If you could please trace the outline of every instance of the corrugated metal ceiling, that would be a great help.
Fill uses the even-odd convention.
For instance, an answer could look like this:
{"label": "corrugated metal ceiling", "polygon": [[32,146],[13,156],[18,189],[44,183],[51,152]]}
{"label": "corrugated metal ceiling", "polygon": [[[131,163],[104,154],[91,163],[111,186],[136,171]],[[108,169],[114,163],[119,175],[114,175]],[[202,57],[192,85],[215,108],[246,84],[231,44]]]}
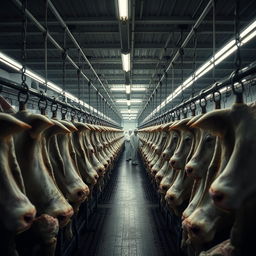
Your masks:
{"label": "corrugated metal ceiling", "polygon": [[[149,89],[145,92],[132,92],[132,98],[140,98],[144,101],[133,108],[142,108],[154,88],[158,78],[158,74],[163,72],[164,68],[168,65],[172,55],[178,47],[177,43],[182,29],[184,38],[207,4],[208,0],[175,0],[171,1],[163,0],[135,0],[135,9],[134,50],[132,77],[132,83],[141,84]],[[81,46],[99,75],[104,81],[108,89],[112,85],[124,83],[124,75],[121,64],[120,37],[115,5],[115,0],[78,0],[74,1],[54,0],[52,2],[68,25],[73,34]],[[3,0],[0,12],[0,50],[16,59],[21,60],[21,50],[22,44],[21,29],[22,13],[13,2],[8,0]],[[216,1],[216,49],[220,47],[233,36],[233,22],[234,0]],[[42,34],[29,22],[28,31],[28,66],[39,73],[44,75],[44,54]],[[212,55],[212,12],[210,11],[205,20],[198,30],[198,42],[196,54],[196,67],[200,65]],[[49,78],[61,85],[62,63],[60,52],[56,51],[53,46],[49,43]],[[256,17],[256,2],[252,0],[243,0],[241,4],[241,26],[243,27]],[[194,47],[192,39],[184,50],[184,79],[192,73],[194,67],[193,63]],[[56,20],[52,13],[48,10],[49,18],[49,31],[59,44],[63,45],[63,30]],[[44,0],[28,0],[28,8],[35,17],[43,23],[44,17]],[[242,48],[242,56],[244,66],[256,58],[255,41]],[[216,68],[216,77],[221,78],[230,73],[234,67],[233,62],[234,56],[230,58]],[[71,65],[67,65],[69,84],[68,90],[76,95],[78,94],[76,78],[76,73],[72,69]],[[181,79],[180,60],[177,59],[173,73],[175,78],[174,89],[180,84]],[[197,91],[211,84],[212,72],[203,77],[197,84]],[[73,59],[78,61],[77,49],[71,41],[67,40],[68,52]],[[124,93],[109,91],[109,93],[114,99],[127,97]],[[85,64],[85,73],[92,78],[92,73]],[[171,72],[168,81],[168,93],[171,89]],[[165,50],[163,49],[169,36],[171,38]],[[162,61],[158,60],[162,54]],[[130,31],[132,25],[130,20]],[[89,100],[87,95],[85,100]],[[95,83],[100,88],[99,84]]]}

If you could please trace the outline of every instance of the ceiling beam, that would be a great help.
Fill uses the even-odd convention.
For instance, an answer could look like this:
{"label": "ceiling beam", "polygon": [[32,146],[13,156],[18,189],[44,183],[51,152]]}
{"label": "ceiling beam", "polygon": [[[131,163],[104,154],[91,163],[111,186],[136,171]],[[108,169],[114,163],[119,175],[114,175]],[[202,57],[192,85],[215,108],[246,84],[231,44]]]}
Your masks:
{"label": "ceiling beam", "polygon": [[[116,31],[107,30],[105,31],[85,31],[73,32],[72,34],[77,37],[81,37],[91,35],[114,35],[118,36],[120,32]],[[136,34],[169,34],[171,30],[167,28],[163,29],[159,28],[159,29],[154,28],[154,29],[138,31],[133,32]],[[16,31],[12,32],[2,32],[0,33],[0,37],[17,37],[21,36],[21,32],[17,32]],[[231,30],[229,30],[217,31],[216,29],[216,34],[223,35],[232,35],[235,33]],[[201,31],[197,32],[197,35],[211,35],[212,31],[211,30]],[[28,31],[27,36],[42,36],[42,33],[38,32],[29,32]],[[51,31],[50,35],[55,36],[63,36],[63,32],[53,32]],[[176,30],[178,31],[172,31],[172,33],[179,34],[180,34],[180,31]],[[183,32],[184,35],[189,32]]]}
{"label": "ceiling beam", "polygon": [[[179,25],[183,24],[192,25],[196,23],[196,19],[190,19],[192,18],[187,16],[178,17],[172,16],[171,18],[167,16],[168,17],[157,17],[153,16],[151,17],[145,17],[141,19],[136,20],[135,25],[140,24],[144,25],[148,24],[153,25]],[[101,17],[99,20],[99,17],[88,17],[85,19],[74,19],[66,18],[64,22],[68,25],[84,26],[85,25],[104,25],[102,26],[111,25],[118,25],[118,20],[108,17]],[[216,24],[229,25],[233,25],[233,17],[216,17]],[[20,17],[18,17],[19,21],[14,21],[0,20],[0,27],[11,26],[21,26]],[[60,25],[58,21],[48,19],[48,26],[53,26]],[[212,19],[205,19],[201,24],[212,24]],[[241,19],[240,23],[248,23],[249,21],[245,19]],[[43,24],[45,22],[41,20],[42,21],[38,21]],[[30,21],[28,24],[32,24]]]}
{"label": "ceiling beam", "polygon": [[[82,43],[83,47],[81,48],[85,51],[88,50],[109,49],[118,50],[119,53],[120,51],[120,43],[92,43],[88,44]],[[11,52],[21,52],[22,45],[21,44],[17,44],[13,45],[9,43],[5,45],[2,40],[1,43],[0,48],[2,51]],[[162,49],[163,47],[161,43],[161,42],[157,43],[135,43],[135,49]],[[34,45],[27,44],[27,51],[30,52],[44,52],[44,50],[43,45],[38,45],[32,44]],[[212,51],[212,49],[209,45],[205,44],[206,45],[200,45],[197,47],[197,51]],[[72,53],[73,50],[77,56],[77,48],[67,46],[68,52]],[[241,50],[243,51],[248,50],[255,51],[255,48],[242,47]],[[48,50],[49,51],[58,51],[59,53],[59,50],[49,45]],[[186,50],[194,50],[194,48],[190,46],[186,47],[183,48]],[[173,47],[167,47],[167,49],[173,50],[177,50],[177,48]]]}
{"label": "ceiling beam", "polygon": [[[94,64],[118,64],[122,64],[120,56],[119,58],[114,58],[108,57],[110,58],[89,58],[91,63]],[[155,64],[159,62],[163,63],[161,64],[166,64],[166,60],[164,59],[160,60],[157,58],[141,58],[136,56],[134,59],[134,63],[137,64]],[[26,63],[28,65],[34,65],[38,66],[46,64],[45,63],[43,59],[30,59],[32,60],[27,60]],[[57,61],[55,60],[57,59],[51,60],[48,59],[47,64],[48,62],[48,66],[55,65],[62,65],[63,62],[61,60]],[[183,63],[186,64],[193,64],[195,60],[190,59],[188,60],[184,59]],[[196,60],[195,63],[197,64],[201,64],[205,63],[205,59],[201,59],[203,60]],[[234,62],[229,60],[225,60],[221,63],[229,64],[233,64]],[[249,63],[249,61],[245,61],[245,63]],[[251,61],[252,63],[253,59],[253,57]],[[75,58],[74,61],[76,61]]]}
{"label": "ceiling beam", "polygon": [[[113,64],[112,66],[101,64],[103,65],[95,65],[95,69],[100,70],[109,70],[118,69],[122,70],[122,67],[119,65],[115,65]],[[146,64],[140,65],[136,64],[135,66],[134,64],[134,70],[138,69],[142,70],[153,71],[155,70],[155,68],[153,64]],[[228,70],[234,70],[234,66],[226,67],[222,67],[216,66],[216,72],[218,72]],[[62,69],[60,66],[58,70],[58,68],[48,69],[48,72],[49,74],[54,73],[62,73]],[[189,71],[193,70],[193,67],[190,65],[183,65],[183,70],[185,71]],[[34,70],[38,72],[44,72],[45,69],[43,68],[37,68],[33,66],[31,66],[32,70]],[[76,70],[72,69],[66,69],[66,72],[70,74],[74,73],[74,75],[76,74]],[[180,71],[181,69],[180,65],[176,64],[176,68]],[[88,68],[84,68],[83,70],[90,70],[89,66]],[[184,76],[185,78],[185,73]]]}

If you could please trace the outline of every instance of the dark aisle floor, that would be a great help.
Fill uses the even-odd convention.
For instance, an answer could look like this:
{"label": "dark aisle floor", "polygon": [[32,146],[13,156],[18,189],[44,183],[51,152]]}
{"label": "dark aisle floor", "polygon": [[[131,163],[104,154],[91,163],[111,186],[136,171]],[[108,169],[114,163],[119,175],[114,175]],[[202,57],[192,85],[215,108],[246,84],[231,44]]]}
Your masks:
{"label": "dark aisle floor", "polygon": [[98,255],[96,256],[111,256],[109,255],[122,256],[128,255],[130,256],[169,255],[176,256],[172,252],[172,235],[166,225],[166,223],[158,207],[157,201],[152,192],[152,188],[148,183],[145,171],[140,165],[134,167],[130,162],[126,162],[123,154],[116,168],[113,172],[111,180],[104,192],[102,201],[100,203],[96,212],[90,221],[89,227],[84,236],[80,239],[81,249],[78,256]]}

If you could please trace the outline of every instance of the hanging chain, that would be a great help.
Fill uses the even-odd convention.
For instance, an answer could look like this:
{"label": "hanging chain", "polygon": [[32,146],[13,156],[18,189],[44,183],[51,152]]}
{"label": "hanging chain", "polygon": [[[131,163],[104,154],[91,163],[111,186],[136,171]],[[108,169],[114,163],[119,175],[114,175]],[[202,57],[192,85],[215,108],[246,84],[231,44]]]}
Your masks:
{"label": "hanging chain", "polygon": [[159,101],[160,105],[159,103],[160,109],[160,114],[159,112],[160,116],[162,112],[161,104],[162,96],[162,87],[161,74],[159,74],[159,89],[160,93],[159,94]]}
{"label": "hanging chain", "polygon": [[[241,67],[241,63],[240,46],[240,29],[239,8],[240,1],[238,0],[236,0],[234,16],[234,26],[235,40],[237,48],[236,56],[235,61],[235,66],[236,70],[231,74],[231,80],[232,90],[236,97],[236,103],[243,103],[243,96],[244,88],[244,84],[242,81],[238,81],[238,86],[236,85],[235,84],[235,80],[238,73]],[[240,86],[239,90],[238,87],[239,86]]]}
{"label": "hanging chain", "polygon": [[27,4],[27,0],[23,0],[22,4],[23,18],[23,29],[22,33],[23,41],[22,61],[23,61],[22,74],[22,86],[25,86],[26,84],[26,73],[25,75],[26,69],[26,62],[27,54],[26,50],[27,44],[26,46],[27,40],[26,36],[27,34],[27,21],[26,12]]}
{"label": "hanging chain", "polygon": [[192,90],[191,94],[193,98],[194,97],[195,91],[196,82],[195,79],[196,63],[197,54],[196,56],[197,50],[197,32],[198,31],[194,30],[194,46],[193,61],[193,77]]}
{"label": "hanging chain", "polygon": [[78,66],[79,68],[77,70],[77,77],[78,89],[78,93],[79,107],[81,108],[80,102],[81,100],[81,92],[80,79],[81,69],[81,65],[80,60],[81,62],[80,56],[80,52],[78,48]]}
{"label": "hanging chain", "polygon": [[241,62],[240,45],[240,24],[239,13],[240,1],[238,0],[236,0],[235,9],[235,14],[234,12],[235,18],[235,22],[234,27],[235,31],[235,38],[237,49],[235,62],[235,66],[237,70],[239,70],[241,66]]}
{"label": "hanging chain", "polygon": [[46,30],[44,34],[44,42],[45,54],[44,58],[45,56],[45,93],[47,92],[48,86],[48,0],[45,0],[45,30]]}
{"label": "hanging chain", "polygon": [[88,84],[88,94],[89,108],[89,113],[92,114],[91,111],[91,96],[90,98],[91,94],[90,90],[91,86],[91,82],[89,79]]}
{"label": "hanging chain", "polygon": [[62,54],[62,59],[63,63],[62,67],[63,75],[62,79],[63,87],[63,98],[65,102],[65,98],[66,84],[66,60],[67,56],[66,41],[66,29],[64,29],[63,40],[63,50],[64,50]]}
{"label": "hanging chain", "polygon": [[212,52],[213,56],[213,69],[212,73],[213,77],[213,81],[214,83],[216,82],[215,75],[216,68],[215,61],[216,44],[216,20],[215,22],[216,17],[215,6],[216,8],[215,4],[215,0],[213,0],[212,4],[213,10],[213,39],[212,37],[213,41],[213,54]]}
{"label": "hanging chain", "polygon": [[[29,89],[27,84],[26,81],[26,70],[27,48],[27,18],[26,14],[27,4],[27,0],[23,0],[22,4],[23,20],[23,25],[22,34],[23,40],[22,59],[23,65],[21,71],[21,81],[22,79],[21,85],[23,90],[18,92],[18,101],[20,105],[20,110],[26,109],[25,108],[25,104],[27,103],[29,96],[29,92],[28,94]],[[21,99],[21,95],[23,95],[25,96],[24,100]]]}
{"label": "hanging chain", "polygon": [[184,96],[183,83],[184,78],[183,63],[184,52],[183,48],[180,48],[180,52],[181,68],[181,102],[185,101],[184,100]]}
{"label": "hanging chain", "polygon": [[168,88],[168,75],[166,71],[165,74],[165,83],[166,81],[165,86],[165,110],[166,112],[167,104],[167,100],[168,94],[167,96],[168,90],[167,92]]}
{"label": "hanging chain", "polygon": [[174,88],[174,67],[172,64],[172,78],[171,89],[171,93],[172,97],[171,102],[173,102],[173,98],[174,94],[173,96]]}

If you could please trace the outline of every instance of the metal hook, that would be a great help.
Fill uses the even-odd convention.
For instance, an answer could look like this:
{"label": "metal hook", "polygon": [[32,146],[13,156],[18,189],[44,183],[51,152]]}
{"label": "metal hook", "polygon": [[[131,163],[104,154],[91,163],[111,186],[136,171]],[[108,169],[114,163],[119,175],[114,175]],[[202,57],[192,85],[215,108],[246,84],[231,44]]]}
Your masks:
{"label": "metal hook", "polygon": [[53,97],[53,102],[52,100],[51,106],[52,118],[56,118],[57,116],[57,111],[59,106],[58,105],[56,101],[56,99],[57,98]]}
{"label": "metal hook", "polygon": [[[25,82],[23,85],[22,83],[22,88],[20,88],[20,92],[19,90],[18,95],[19,108],[20,112],[21,110],[25,110],[26,106],[27,101],[28,103],[29,95],[29,88],[27,84]],[[21,97],[22,95],[26,97],[23,100]]]}
{"label": "metal hook", "polygon": [[187,116],[188,110],[186,106],[185,105],[182,109],[183,118],[187,118]]}
{"label": "metal hook", "polygon": [[207,100],[206,99],[202,94],[203,94],[204,90],[201,90],[200,94],[200,98],[201,97],[199,101],[199,106],[200,104],[202,114],[206,113]]}
{"label": "metal hook", "polygon": [[194,116],[195,116],[196,112],[196,105],[194,101],[193,100],[190,104],[189,109],[190,107],[191,115]]}
{"label": "metal hook", "polygon": [[44,93],[42,91],[41,96],[38,102],[38,107],[42,115],[45,115],[46,114],[46,110],[48,105],[48,102],[46,98]]}
{"label": "metal hook", "polygon": [[[244,86],[243,82],[239,80],[236,84],[235,81],[237,77],[239,70],[240,69],[238,69],[233,72],[232,73],[230,77],[231,87],[232,85],[232,90],[234,94],[236,97],[236,103],[241,103],[245,102],[243,100]],[[238,90],[239,86],[237,85],[240,85],[240,90]]]}
{"label": "metal hook", "polygon": [[62,120],[65,120],[66,119],[66,115],[68,110],[67,111],[67,106],[63,105],[62,104],[61,109]]}
{"label": "metal hook", "polygon": [[221,107],[221,94],[219,90],[218,89],[218,85],[220,84],[216,83],[215,83],[214,87],[215,86],[217,90],[214,92],[213,91],[212,98],[215,104],[215,109],[220,109]]}
{"label": "metal hook", "polygon": [[180,109],[177,109],[175,112],[177,119],[180,120]]}

